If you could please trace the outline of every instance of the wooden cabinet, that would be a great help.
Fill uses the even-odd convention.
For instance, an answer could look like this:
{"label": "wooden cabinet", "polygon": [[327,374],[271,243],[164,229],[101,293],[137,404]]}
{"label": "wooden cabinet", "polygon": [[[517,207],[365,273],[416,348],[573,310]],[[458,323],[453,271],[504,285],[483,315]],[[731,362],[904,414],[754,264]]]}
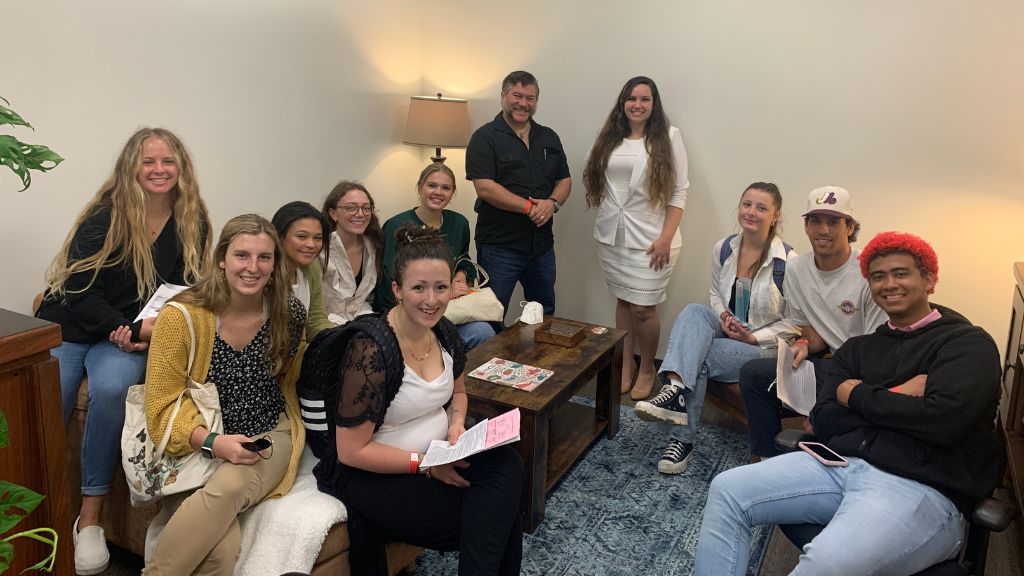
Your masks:
{"label": "wooden cabinet", "polygon": [[[0,309],[0,406],[8,422],[10,445],[0,449],[0,479],[29,488],[45,496],[41,504],[4,536],[29,529],[48,526],[58,532],[58,550],[53,574],[75,574],[71,531],[72,526],[66,470],[65,434],[62,414],[58,361],[50,356],[50,349],[61,345],[61,331],[58,325]],[[14,561],[8,573],[15,574],[45,558],[50,552],[49,546],[27,538],[14,539]]]}
{"label": "wooden cabinet", "polygon": [[1024,265],[1024,261],[1014,264],[1014,272],[1016,281],[1013,299],[1010,327],[1004,361],[1002,385],[1002,394],[999,411],[1007,448],[1007,464],[1013,492],[1019,509],[1024,514],[1024,420],[1024,342]]}

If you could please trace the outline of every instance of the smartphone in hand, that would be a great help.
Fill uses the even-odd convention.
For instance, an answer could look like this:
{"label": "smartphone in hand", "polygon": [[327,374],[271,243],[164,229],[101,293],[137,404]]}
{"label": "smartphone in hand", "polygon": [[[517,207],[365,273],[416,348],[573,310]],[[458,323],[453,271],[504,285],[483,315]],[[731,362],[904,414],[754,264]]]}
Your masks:
{"label": "smartphone in hand", "polygon": [[848,465],[848,462],[842,457],[823,444],[818,442],[798,442],[798,447],[809,454],[824,465],[828,466],[843,467]]}
{"label": "smartphone in hand", "polygon": [[271,448],[272,442],[267,436],[256,440],[241,443],[241,446],[245,449],[254,452],[258,452]]}

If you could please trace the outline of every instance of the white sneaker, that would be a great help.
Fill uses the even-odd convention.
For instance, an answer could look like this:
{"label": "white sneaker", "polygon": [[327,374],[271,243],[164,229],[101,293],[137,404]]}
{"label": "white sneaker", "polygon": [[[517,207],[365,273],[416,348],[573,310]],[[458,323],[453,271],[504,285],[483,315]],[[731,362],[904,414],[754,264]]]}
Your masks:
{"label": "white sneaker", "polygon": [[80,517],[75,520],[73,531],[73,539],[75,562],[75,572],[80,576],[91,576],[101,574],[109,565],[110,557],[103,530],[99,525],[84,528],[79,533],[78,526]]}

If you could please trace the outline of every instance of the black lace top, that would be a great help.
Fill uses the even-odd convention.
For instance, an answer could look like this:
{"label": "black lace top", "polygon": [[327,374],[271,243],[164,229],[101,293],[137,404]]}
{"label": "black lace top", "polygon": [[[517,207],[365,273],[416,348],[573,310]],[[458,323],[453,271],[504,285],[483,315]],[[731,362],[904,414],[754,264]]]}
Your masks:
{"label": "black lace top", "polygon": [[[269,343],[269,320],[264,322],[260,329],[250,342],[241,350],[236,350],[216,335],[207,380],[215,383],[219,394],[225,434],[242,434],[251,437],[265,433],[277,427],[279,416],[284,410],[284,398],[273,373],[273,367],[267,355]],[[298,299],[291,297],[289,303],[291,314],[290,330],[292,343],[288,351],[290,355],[297,352],[306,318],[306,311]]]}
{"label": "black lace top", "polygon": [[[366,332],[359,332],[352,336],[345,350],[343,359],[338,368],[340,386],[338,392],[335,425],[345,427],[355,427],[368,420],[374,422],[376,432],[383,423],[388,406],[394,398],[405,368],[401,360],[401,354],[391,328],[386,324],[386,316],[378,320],[386,326],[388,337],[382,345],[394,347],[395,364],[389,367],[385,354],[377,340]],[[454,377],[461,375],[465,361],[465,353],[457,334],[453,329],[455,338],[438,338],[442,347],[449,348],[454,361]],[[445,346],[445,340],[454,340],[451,345]],[[388,378],[388,369],[392,370],[392,379]],[[438,326],[435,333],[442,329]]]}

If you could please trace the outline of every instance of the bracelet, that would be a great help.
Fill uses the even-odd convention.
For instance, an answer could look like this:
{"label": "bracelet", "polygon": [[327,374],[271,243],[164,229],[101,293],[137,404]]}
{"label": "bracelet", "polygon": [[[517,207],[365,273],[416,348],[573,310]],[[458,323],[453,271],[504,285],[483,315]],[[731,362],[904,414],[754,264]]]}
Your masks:
{"label": "bracelet", "polygon": [[526,199],[523,214],[528,215],[530,211],[533,206],[533,204],[530,200]]}
{"label": "bracelet", "polygon": [[901,385],[897,385],[889,389],[891,391],[889,392],[897,393],[901,393],[900,391]]}
{"label": "bracelet", "polygon": [[416,474],[419,469],[419,453],[415,452],[410,453],[409,470],[408,474]]}
{"label": "bracelet", "polygon": [[809,343],[808,339],[804,338],[799,338],[795,340],[794,344],[800,344],[809,345]]}

